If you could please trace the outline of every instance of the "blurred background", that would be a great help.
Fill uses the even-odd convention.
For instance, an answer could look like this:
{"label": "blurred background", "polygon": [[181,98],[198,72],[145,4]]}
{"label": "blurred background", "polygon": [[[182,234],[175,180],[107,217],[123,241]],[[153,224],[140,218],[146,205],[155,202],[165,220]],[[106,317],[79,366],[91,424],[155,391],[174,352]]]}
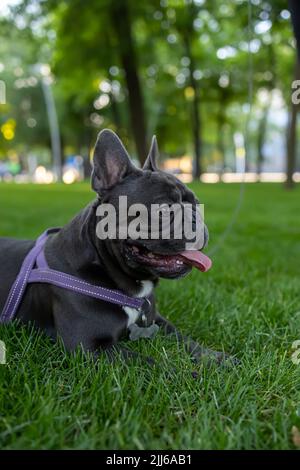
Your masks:
{"label": "blurred background", "polygon": [[71,0],[0,0],[0,181],[50,183],[62,180],[66,185],[89,177],[91,152],[98,132],[107,126],[117,132],[138,164],[142,164],[147,154],[152,133],[158,136],[161,155],[160,165],[186,182],[199,178],[206,183],[245,181],[278,181],[290,189],[300,178],[300,163],[297,157],[297,104],[292,103],[292,83],[299,75],[297,64],[296,41],[293,31],[290,10],[298,1],[288,3],[283,0],[209,0]]}

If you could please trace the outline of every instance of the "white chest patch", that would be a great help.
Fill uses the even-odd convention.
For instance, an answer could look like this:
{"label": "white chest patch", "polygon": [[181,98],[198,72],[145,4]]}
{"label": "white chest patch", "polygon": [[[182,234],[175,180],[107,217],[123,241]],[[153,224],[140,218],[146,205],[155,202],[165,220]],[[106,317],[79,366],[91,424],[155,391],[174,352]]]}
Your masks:
{"label": "white chest patch", "polygon": [[139,316],[139,312],[138,310],[131,307],[125,306],[123,309],[127,315],[128,317],[127,323],[127,327],[128,327],[132,324],[136,322]]}
{"label": "white chest patch", "polygon": [[[135,309],[134,308],[125,306],[123,309],[127,315],[128,316],[127,327],[136,322],[139,316],[139,310]],[[141,281],[142,287],[140,291],[136,296],[137,298],[145,297],[150,295],[153,289],[153,284],[151,281],[145,280],[147,281]]]}

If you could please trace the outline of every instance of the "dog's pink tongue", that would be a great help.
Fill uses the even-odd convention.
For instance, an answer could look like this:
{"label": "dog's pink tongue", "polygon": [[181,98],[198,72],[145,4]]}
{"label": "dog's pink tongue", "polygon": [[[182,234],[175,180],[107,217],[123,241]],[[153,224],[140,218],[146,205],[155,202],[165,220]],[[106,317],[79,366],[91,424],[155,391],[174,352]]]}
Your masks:
{"label": "dog's pink tongue", "polygon": [[181,252],[179,256],[188,264],[189,264],[203,272],[204,272],[208,271],[211,267],[212,266],[212,262],[210,258],[201,252],[199,251],[189,250],[191,251],[187,251]]}

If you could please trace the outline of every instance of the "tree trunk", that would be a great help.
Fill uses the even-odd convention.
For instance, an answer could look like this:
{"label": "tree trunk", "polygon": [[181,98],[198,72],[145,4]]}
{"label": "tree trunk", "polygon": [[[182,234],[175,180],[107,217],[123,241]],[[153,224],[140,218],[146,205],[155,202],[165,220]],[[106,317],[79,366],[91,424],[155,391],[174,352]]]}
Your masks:
{"label": "tree trunk", "polygon": [[257,144],[257,158],[256,171],[257,175],[260,175],[262,171],[262,167],[264,160],[264,156],[263,147],[265,142],[266,132],[267,127],[268,115],[270,103],[269,103],[264,107],[263,111],[263,115],[261,120],[259,123],[258,135]]}
{"label": "tree trunk", "polygon": [[224,134],[225,135],[224,129],[226,121],[226,103],[225,90],[222,90],[220,96],[219,107],[216,121],[217,125],[217,137],[216,148],[221,157],[222,161],[220,168],[220,173],[223,173],[226,166],[226,159],[225,155],[226,151],[225,140]]}
{"label": "tree trunk", "polygon": [[111,100],[111,112],[113,120],[116,130],[117,134],[119,134],[120,136],[122,126],[121,117],[118,106],[118,103],[117,103],[115,98],[111,92],[110,96]]}
{"label": "tree trunk", "polygon": [[225,150],[224,133],[224,122],[218,120],[218,127],[217,146],[217,150],[221,157],[222,161],[220,168],[220,173],[223,173],[226,166]]}
{"label": "tree trunk", "polygon": [[125,76],[128,92],[130,117],[132,130],[134,136],[138,157],[142,165],[147,157],[146,134],[146,122],[142,92],[138,72],[138,67],[131,27],[131,23],[128,0],[112,0],[111,5],[112,24],[115,29],[116,34],[118,38],[121,62],[125,72]]}
{"label": "tree trunk", "polygon": [[[289,118],[288,128],[287,135],[287,144],[286,167],[286,177],[287,175],[285,186],[287,189],[291,189],[294,185],[293,178],[293,174],[295,170],[296,162],[296,150],[297,136],[296,131],[298,106],[292,102]],[[296,68],[295,79],[299,79],[300,75],[300,6],[299,0],[289,0],[289,11],[290,9],[294,33],[296,39],[297,49],[297,63]]]}
{"label": "tree trunk", "polygon": [[190,61],[189,67],[190,81],[190,85],[193,90],[194,94],[192,104],[192,123],[193,135],[194,153],[193,176],[194,179],[199,179],[202,173],[201,158],[201,138],[200,134],[201,130],[201,124],[199,108],[200,104],[200,98],[199,87],[197,82],[194,77],[195,68],[194,59],[192,54],[190,40],[189,31],[186,31],[184,37],[185,47],[187,56]]}
{"label": "tree trunk", "polygon": [[289,9],[291,13],[291,16],[294,33],[296,40],[297,48],[298,62],[300,62],[300,4],[299,0],[289,0],[288,5],[289,3]]}
{"label": "tree trunk", "polygon": [[[286,178],[285,187],[288,189],[292,189],[294,185],[293,176],[296,166],[296,159],[297,137],[297,117],[299,105],[291,102],[291,107],[289,115],[287,134],[286,162]],[[298,61],[297,62],[295,73],[295,80],[300,80],[300,65]]]}

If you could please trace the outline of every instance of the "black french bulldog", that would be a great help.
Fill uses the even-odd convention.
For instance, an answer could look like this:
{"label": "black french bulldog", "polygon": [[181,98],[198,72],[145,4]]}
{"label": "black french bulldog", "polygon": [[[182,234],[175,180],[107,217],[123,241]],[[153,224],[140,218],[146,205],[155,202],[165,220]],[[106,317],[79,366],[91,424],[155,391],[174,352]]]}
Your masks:
{"label": "black french bulldog", "polygon": [[[169,278],[178,278],[188,273],[191,268],[187,263],[176,263],[176,255],[185,249],[186,239],[154,240],[100,240],[96,234],[97,219],[96,212],[99,204],[110,203],[117,207],[119,196],[126,195],[128,199],[128,204],[141,203],[148,205],[154,202],[167,204],[188,202],[193,204],[197,202],[193,193],[175,177],[158,169],[156,165],[157,147],[156,140],[153,138],[151,149],[143,169],[139,169],[134,166],[120,140],[112,131],[104,130],[99,134],[94,151],[92,182],[92,187],[97,194],[97,199],[80,212],[74,219],[57,233],[50,236],[44,250],[49,267],[82,279],[92,284],[119,290],[130,296],[149,296],[151,307],[148,311],[139,313],[127,307],[123,308],[117,305],[92,298],[47,284],[29,284],[17,313],[17,318],[23,323],[32,322],[53,338],[61,337],[67,350],[72,351],[80,345],[98,357],[99,353],[105,351],[112,359],[118,351],[126,358],[136,357],[135,353],[119,345],[118,341],[128,334],[128,329],[134,325],[145,327],[158,324],[167,334],[175,334],[197,361],[205,357],[214,358],[218,363],[227,357],[223,354],[206,349],[194,341],[178,332],[175,327],[161,316],[156,310],[153,289],[160,277]],[[0,238],[0,313],[3,308],[11,287],[26,255],[33,246],[35,242],[4,238]],[[130,330],[134,337],[134,329]]]}

